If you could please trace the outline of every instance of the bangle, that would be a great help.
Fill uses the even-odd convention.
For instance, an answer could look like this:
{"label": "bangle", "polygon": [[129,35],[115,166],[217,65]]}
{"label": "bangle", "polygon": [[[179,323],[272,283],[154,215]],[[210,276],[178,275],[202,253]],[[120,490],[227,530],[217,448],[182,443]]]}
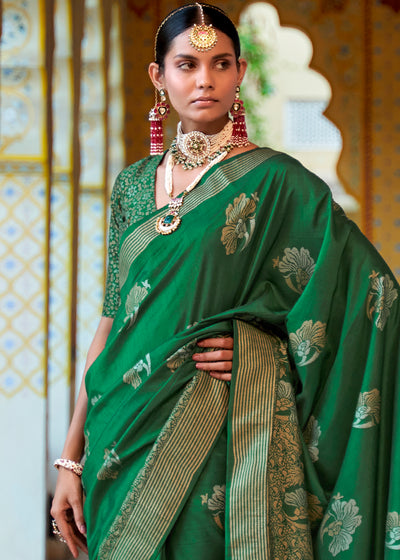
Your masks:
{"label": "bangle", "polygon": [[81,463],[75,462],[69,459],[62,458],[58,458],[54,463],[54,467],[58,469],[60,467],[62,467],[73,472],[78,476],[82,476],[83,466]]}

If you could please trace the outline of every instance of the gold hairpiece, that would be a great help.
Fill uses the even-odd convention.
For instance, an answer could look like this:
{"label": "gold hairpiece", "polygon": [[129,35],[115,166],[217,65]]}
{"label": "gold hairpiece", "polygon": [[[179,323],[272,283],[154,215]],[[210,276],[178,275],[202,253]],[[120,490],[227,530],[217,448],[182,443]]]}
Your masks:
{"label": "gold hairpiece", "polygon": [[200,52],[204,52],[212,49],[216,45],[217,41],[217,35],[215,30],[212,25],[213,24],[207,25],[205,24],[204,13],[201,4],[196,3],[200,10],[201,14],[201,25],[194,24],[190,32],[189,37],[189,42],[191,46]]}

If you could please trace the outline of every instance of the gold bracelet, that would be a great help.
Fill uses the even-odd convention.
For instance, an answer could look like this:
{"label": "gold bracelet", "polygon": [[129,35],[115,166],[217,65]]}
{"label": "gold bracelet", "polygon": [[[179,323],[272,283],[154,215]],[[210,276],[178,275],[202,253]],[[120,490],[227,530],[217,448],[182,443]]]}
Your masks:
{"label": "gold bracelet", "polygon": [[58,458],[54,463],[54,467],[58,469],[60,467],[62,467],[73,472],[78,476],[80,477],[82,474],[83,469],[83,465],[80,463],[73,461],[69,459],[62,458]]}

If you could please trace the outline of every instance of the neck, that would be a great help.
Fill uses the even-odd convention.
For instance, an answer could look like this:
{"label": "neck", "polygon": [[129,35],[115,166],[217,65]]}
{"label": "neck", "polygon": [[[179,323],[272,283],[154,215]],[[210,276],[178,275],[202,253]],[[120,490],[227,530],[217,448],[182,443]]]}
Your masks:
{"label": "neck", "polygon": [[182,132],[186,134],[193,131],[198,131],[203,133],[207,135],[212,135],[216,134],[222,130],[227,123],[229,119],[228,115],[225,115],[224,117],[216,121],[208,122],[195,122],[191,121],[181,120]]}

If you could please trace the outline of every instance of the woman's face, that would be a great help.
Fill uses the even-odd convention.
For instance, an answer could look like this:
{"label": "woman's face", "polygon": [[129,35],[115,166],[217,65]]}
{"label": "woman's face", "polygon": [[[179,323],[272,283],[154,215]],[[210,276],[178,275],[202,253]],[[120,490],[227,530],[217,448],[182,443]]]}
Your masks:
{"label": "woman's face", "polygon": [[190,45],[189,40],[190,29],[175,37],[165,58],[164,69],[160,72],[158,65],[153,62],[148,69],[155,87],[165,89],[170,102],[179,115],[184,133],[197,129],[208,134],[213,134],[221,130],[227,121],[227,116],[234,100],[236,88],[242,81],[246,68],[246,63],[242,58],[237,65],[232,40],[221,31],[216,30],[218,39],[216,44],[211,50],[204,52],[199,52]]}

